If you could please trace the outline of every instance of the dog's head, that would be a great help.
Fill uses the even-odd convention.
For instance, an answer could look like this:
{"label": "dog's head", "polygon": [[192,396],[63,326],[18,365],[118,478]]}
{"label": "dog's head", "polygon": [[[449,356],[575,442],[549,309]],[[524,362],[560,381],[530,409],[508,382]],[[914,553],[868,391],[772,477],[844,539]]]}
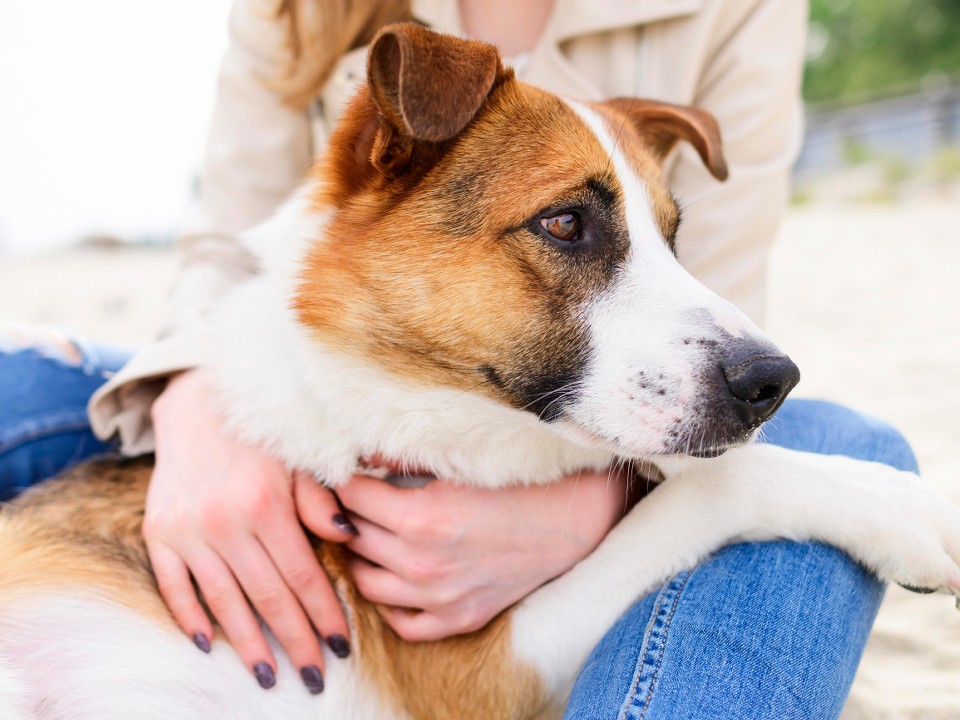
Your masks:
{"label": "dog's head", "polygon": [[696,282],[675,260],[674,241],[680,215],[659,166],[677,140],[691,142],[712,174],[721,181],[727,173],[715,120],[701,110],[636,99],[579,104],[518,82],[492,46],[439,35],[413,24],[388,26],[372,42],[367,83],[346,111],[316,176],[314,205],[331,212],[324,239],[310,249],[296,300],[298,317],[324,344],[361,357],[411,381],[482,394],[537,416],[580,444],[606,447],[620,455],[675,453],[714,454],[744,441],[775,410],[798,379],[798,369],[766,340],[743,314]]}

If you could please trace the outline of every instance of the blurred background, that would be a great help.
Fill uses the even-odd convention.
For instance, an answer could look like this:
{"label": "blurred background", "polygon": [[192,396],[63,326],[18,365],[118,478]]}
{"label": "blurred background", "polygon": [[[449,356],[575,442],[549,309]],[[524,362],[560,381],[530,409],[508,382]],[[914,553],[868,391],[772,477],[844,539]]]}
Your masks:
{"label": "blurred background", "polygon": [[[807,138],[795,173],[796,201],[819,200],[890,201],[932,192],[956,198],[956,184],[960,177],[960,3],[955,0],[812,0],[803,95],[807,102]],[[822,180],[833,172],[838,176],[831,183]]]}
{"label": "blurred background", "polygon": [[[925,478],[960,503],[960,84],[960,0],[812,0],[804,92],[807,102],[807,139],[795,172],[794,198],[771,259],[770,335],[800,364],[804,378],[796,394],[831,398],[889,420],[905,432],[917,451]],[[0,4],[0,320],[53,323],[100,340],[126,345],[145,343],[157,332],[175,266],[168,248],[189,205],[201,152],[230,0],[168,0],[162,4],[114,0],[3,0]],[[918,597],[894,587],[888,592],[843,720],[960,719],[960,616],[946,597]]]}
{"label": "blurred background", "polygon": [[55,1],[6,0],[0,4],[0,209],[0,257],[20,256],[62,247],[86,238],[110,236],[137,244],[168,242],[189,200],[211,102],[217,64],[225,46],[228,0],[169,0],[160,4],[115,0]]}

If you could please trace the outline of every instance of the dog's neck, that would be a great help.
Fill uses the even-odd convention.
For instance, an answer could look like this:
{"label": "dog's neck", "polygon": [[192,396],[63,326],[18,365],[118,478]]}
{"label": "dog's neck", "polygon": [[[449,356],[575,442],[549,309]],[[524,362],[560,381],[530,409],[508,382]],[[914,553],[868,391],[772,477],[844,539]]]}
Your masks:
{"label": "dog's neck", "polygon": [[379,455],[412,469],[424,470],[465,483],[493,487],[514,483],[543,483],[579,469],[600,469],[611,464],[611,455],[606,449],[587,449],[564,438],[556,427],[543,423],[533,414],[508,407],[473,392],[421,384],[395,376],[373,360],[334,351],[297,320],[291,308],[301,261],[309,243],[321,238],[330,214],[312,212],[303,198],[293,198],[269,221],[248,233],[244,240],[261,261],[261,273],[236,287],[223,302],[215,321],[216,350],[213,370],[230,428],[248,441],[264,445],[293,467],[310,471],[332,486],[345,481],[357,468],[358,459]]}

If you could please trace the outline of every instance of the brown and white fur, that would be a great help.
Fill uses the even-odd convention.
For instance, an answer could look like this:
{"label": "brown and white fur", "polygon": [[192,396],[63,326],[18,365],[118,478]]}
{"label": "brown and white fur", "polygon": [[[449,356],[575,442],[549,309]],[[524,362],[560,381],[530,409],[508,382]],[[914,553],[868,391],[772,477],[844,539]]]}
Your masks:
{"label": "brown and white fur", "polygon": [[[842,548],[886,580],[960,593],[960,513],[911,475],[872,463],[804,454],[748,441],[796,380],[794,368],[739,311],[704,288],[678,265],[671,247],[679,216],[658,166],[676,140],[690,141],[718,179],[727,174],[714,122],[697,110],[641,101],[579,103],[518,83],[490,46],[439,36],[412,24],[385,28],[371,46],[368,84],[350,106],[325,157],[295,198],[244,240],[260,262],[260,273],[225,297],[214,325],[218,350],[212,367],[232,429],[334,487],[345,482],[361,458],[378,455],[469,484],[547,483],[569,472],[632,458],[656,465],[665,480],[636,506],[589,557],[474,634],[435,643],[409,644],[398,639],[352,587],[337,547],[316,546],[349,611],[355,653],[347,660],[329,659],[325,693],[309,695],[281,655],[277,687],[262,691],[223,638],[204,656],[178,631],[156,590],[139,532],[149,460],[89,464],[28,493],[0,515],[0,704],[5,720],[345,718],[538,718],[558,715],[580,664],[610,625],[638,597],[732,539],[816,538]],[[744,372],[762,376],[756,390],[743,399],[731,395]]]}

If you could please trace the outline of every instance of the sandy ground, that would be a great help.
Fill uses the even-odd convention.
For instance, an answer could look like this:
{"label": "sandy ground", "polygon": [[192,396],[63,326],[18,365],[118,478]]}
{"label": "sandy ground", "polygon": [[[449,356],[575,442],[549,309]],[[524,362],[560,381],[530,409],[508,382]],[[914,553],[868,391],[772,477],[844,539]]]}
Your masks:
{"label": "sandy ground", "polygon": [[[927,480],[960,503],[959,464],[952,454],[960,449],[960,242],[960,202],[912,203],[897,206],[811,207],[791,211],[772,260],[772,306],[769,333],[802,367],[804,379],[795,394],[833,399],[882,417],[901,427],[914,445]],[[84,250],[0,264],[0,319],[59,323],[101,340],[130,345],[147,342],[162,320],[163,297],[174,273],[174,262],[165,250]],[[895,587],[888,592],[843,720],[960,719],[960,615],[949,598],[917,596]]]}

